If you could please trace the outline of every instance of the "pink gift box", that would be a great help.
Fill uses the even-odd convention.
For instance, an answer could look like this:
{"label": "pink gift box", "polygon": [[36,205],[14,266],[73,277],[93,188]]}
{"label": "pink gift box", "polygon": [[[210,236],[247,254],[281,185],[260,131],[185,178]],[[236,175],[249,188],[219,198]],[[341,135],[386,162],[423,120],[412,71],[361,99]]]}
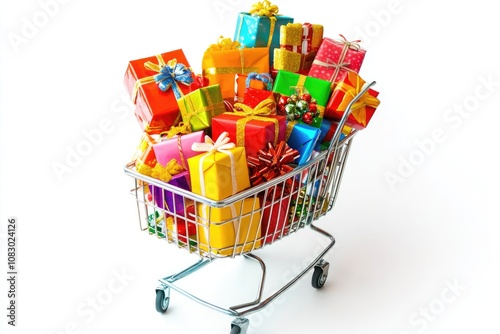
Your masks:
{"label": "pink gift box", "polygon": [[336,40],[329,38],[324,38],[321,44],[308,74],[309,76],[326,80],[335,83],[340,76],[342,74],[349,70],[359,73],[362,64],[366,53],[366,51],[359,46],[358,41],[354,41],[350,42],[346,40],[344,36],[340,35],[342,39],[340,40]]}
{"label": "pink gift box", "polygon": [[161,165],[166,166],[169,161],[176,158],[178,164],[182,165],[187,171],[188,169],[187,159],[200,153],[191,149],[193,143],[197,143],[204,142],[205,132],[202,130],[187,134],[177,135],[169,139],[165,139],[158,143],[153,145],[153,149],[157,160]]}

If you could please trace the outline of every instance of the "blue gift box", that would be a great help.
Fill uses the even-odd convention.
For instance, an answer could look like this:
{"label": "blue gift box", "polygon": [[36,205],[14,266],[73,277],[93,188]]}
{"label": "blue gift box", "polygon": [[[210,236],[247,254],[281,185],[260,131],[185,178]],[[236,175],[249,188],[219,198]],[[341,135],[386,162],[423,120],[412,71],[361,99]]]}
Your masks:
{"label": "blue gift box", "polygon": [[246,48],[265,47],[269,47],[269,62],[270,68],[272,68],[274,63],[274,49],[280,47],[280,27],[289,23],[294,23],[294,18],[282,15],[278,15],[274,16],[275,19],[265,16],[254,15],[247,12],[242,12],[238,14],[235,32],[233,40],[237,41]]}
{"label": "blue gift box", "polygon": [[290,135],[287,140],[287,144],[292,148],[297,150],[300,154],[300,157],[293,162],[299,165],[303,165],[308,161],[312,154],[317,143],[320,135],[320,129],[306,124],[298,123],[294,125]]}
{"label": "blue gift box", "polygon": [[[328,138],[326,138],[327,134],[330,132],[330,137],[334,134],[330,131],[335,131],[336,129],[336,125],[337,123],[327,119],[323,119],[320,128],[320,135],[314,149],[315,151],[320,152],[329,148],[330,142]],[[339,142],[340,141],[345,138],[345,134],[341,133],[339,138]],[[332,130],[332,126],[335,126],[333,129]]]}

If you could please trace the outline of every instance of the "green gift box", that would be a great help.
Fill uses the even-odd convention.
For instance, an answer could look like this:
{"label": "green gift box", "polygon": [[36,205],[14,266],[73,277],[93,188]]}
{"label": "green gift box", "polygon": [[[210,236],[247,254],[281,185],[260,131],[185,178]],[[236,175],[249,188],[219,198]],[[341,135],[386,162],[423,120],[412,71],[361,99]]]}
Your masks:
{"label": "green gift box", "polygon": [[319,114],[319,119],[316,119],[312,125],[319,128],[331,93],[331,83],[328,81],[284,70],[279,70],[277,73],[273,88],[273,92],[275,92],[286,96],[290,96],[298,91],[307,91],[316,101]]}
{"label": "green gift box", "polygon": [[201,87],[177,100],[180,112],[184,123],[190,125],[192,131],[200,131],[211,127],[212,117],[222,114],[226,111],[219,83],[205,87]]}

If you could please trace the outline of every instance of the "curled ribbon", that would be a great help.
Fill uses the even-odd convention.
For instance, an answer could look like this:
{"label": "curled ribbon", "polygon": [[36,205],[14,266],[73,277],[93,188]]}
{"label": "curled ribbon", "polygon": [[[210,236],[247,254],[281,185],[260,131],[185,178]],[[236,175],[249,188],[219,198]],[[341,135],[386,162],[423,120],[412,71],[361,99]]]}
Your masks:
{"label": "curled ribbon", "polygon": [[262,73],[252,72],[248,74],[246,81],[246,88],[250,87],[251,81],[252,80],[256,80],[260,81],[266,85],[266,90],[271,91],[273,87],[273,80],[269,73]]}
{"label": "curled ribbon", "polygon": [[152,177],[156,178],[165,182],[167,182],[171,181],[173,176],[180,173],[184,171],[184,169],[182,166],[178,164],[176,159],[173,159],[168,162],[166,166],[162,166],[162,165],[158,163],[152,168],[151,173],[151,177]]}
{"label": "curled ribbon", "polygon": [[220,36],[218,39],[216,44],[212,44],[208,47],[206,51],[218,51],[233,50],[241,48],[241,44],[237,41],[233,41],[231,38]]}
{"label": "curled ribbon", "polygon": [[266,16],[270,18],[275,18],[276,15],[278,15],[279,8],[275,5],[271,4],[271,2],[267,0],[263,0],[253,4],[249,12],[250,14],[255,15],[262,16]]}
{"label": "curled ribbon", "polygon": [[158,64],[148,61],[144,63],[145,68],[157,73],[157,74],[139,79],[135,84],[132,95],[132,100],[135,102],[139,88],[143,85],[155,82],[158,86],[159,89],[165,92],[172,87],[175,96],[178,100],[183,95],[178,86],[178,83],[189,85],[193,82],[192,71],[183,64],[177,62],[175,58],[165,63],[161,55],[157,55]]}
{"label": "curled ribbon", "polygon": [[[340,111],[346,111],[348,105],[361,91],[365,82],[360,76],[355,73],[351,73],[349,72],[346,78],[338,83],[335,89],[344,93],[344,97],[336,109]],[[366,106],[376,108],[380,103],[378,98],[370,94],[369,90],[364,94],[351,106],[352,114],[356,121],[366,127],[367,123],[366,116]]]}
{"label": "curled ribbon", "polygon": [[222,132],[215,142],[206,134],[204,143],[192,143],[192,150],[198,152],[206,152],[210,153],[221,152],[234,148],[236,145],[230,141],[228,132]]}

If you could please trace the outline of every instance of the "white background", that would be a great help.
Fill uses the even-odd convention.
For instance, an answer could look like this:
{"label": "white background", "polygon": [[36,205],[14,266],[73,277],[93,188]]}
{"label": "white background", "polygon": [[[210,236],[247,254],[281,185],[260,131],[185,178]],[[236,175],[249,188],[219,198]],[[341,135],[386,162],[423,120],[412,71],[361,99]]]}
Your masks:
{"label": "white background", "polygon": [[[269,308],[250,316],[250,333],[303,333],[314,330],[341,333],[397,334],[410,333],[500,333],[499,313],[500,277],[498,142],[500,82],[498,18],[491,1],[481,0],[442,4],[427,0],[326,1],[310,0],[302,3],[282,1],[279,13],[294,17],[296,22],[323,23],[326,37],[362,38],[367,54],[360,75],[367,81],[376,80],[381,104],[367,129],[355,137],[336,207],[319,225],[335,235],[337,243],[326,259],[331,263],[329,280],[321,291],[310,287],[310,274]],[[18,217],[18,291],[17,327],[7,326],[7,286],[4,277],[0,289],[2,333],[69,333],[229,333],[231,317],[201,306],[173,291],[168,314],[160,315],[154,309],[156,280],[197,260],[139,230],[133,199],[128,193],[133,181],[122,172],[140,139],[140,129],[127,103],[122,77],[129,61],[182,47],[192,67],[199,73],[202,52],[221,35],[233,37],[237,12],[249,10],[253,1],[211,0],[102,2],[93,0],[52,2],[50,17],[43,13],[45,0],[2,1],[1,22],[1,206],[2,263],[6,263],[6,224],[8,216]],[[254,296],[253,265],[241,259],[216,262],[205,273],[186,282],[193,290],[221,297],[227,290],[230,302],[241,303]],[[267,249],[269,288],[278,287],[324,245],[321,238],[307,230]],[[99,128],[104,123],[106,132],[83,158],[58,177],[52,165],[65,164],[69,153],[87,140],[85,133]],[[35,32],[26,29],[27,21],[40,25]],[[439,143],[429,144],[435,131],[440,131]],[[398,177],[392,187],[386,176]],[[92,299],[102,300],[93,310]],[[464,117],[453,111],[462,108]]]}

